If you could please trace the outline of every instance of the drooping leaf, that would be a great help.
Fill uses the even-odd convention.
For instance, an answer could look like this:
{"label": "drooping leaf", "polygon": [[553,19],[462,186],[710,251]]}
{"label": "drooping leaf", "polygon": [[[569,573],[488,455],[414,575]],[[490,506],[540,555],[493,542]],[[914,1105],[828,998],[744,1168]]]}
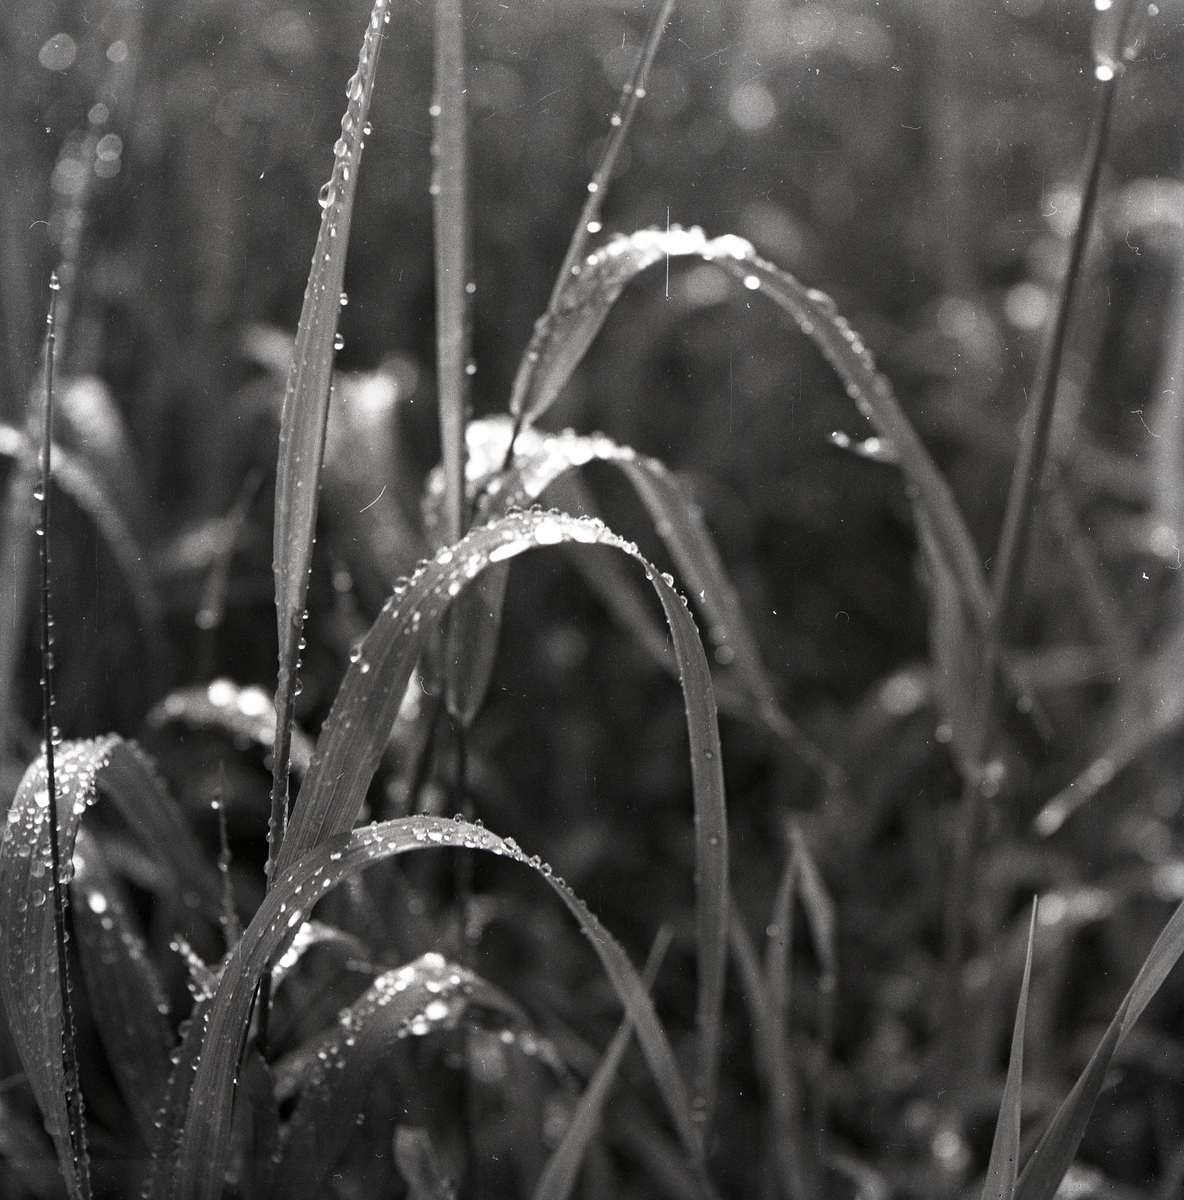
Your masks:
{"label": "drooping leaf", "polygon": [[356,1131],[356,1119],[364,1110],[371,1081],[384,1056],[402,1039],[455,1027],[472,1005],[490,1009],[513,1023],[526,1023],[526,1015],[508,996],[471,971],[450,962],[438,953],[428,953],[411,963],[380,975],[359,999],[340,1012],[333,1028],[284,1060],[277,1074],[276,1090],[281,1099],[299,1091],[300,1099],[286,1134],[284,1155],[275,1179],[275,1197],[287,1200],[316,1197]]}
{"label": "drooping leaf", "polygon": [[[180,724],[192,730],[214,729],[223,731],[236,741],[255,744],[269,750],[273,747],[276,727],[276,712],[272,698],[258,686],[243,687],[226,678],[218,678],[207,684],[178,689],[171,692],[148,713],[145,723],[149,730],[158,731],[170,724]],[[290,766],[299,779],[306,771],[312,755],[312,742],[300,729],[294,728],[291,735]]]}
{"label": "drooping leaf", "polygon": [[562,543],[600,545],[621,552],[638,562],[655,589],[667,619],[680,672],[689,737],[695,824],[699,974],[699,1057],[695,1093],[705,1111],[711,1110],[718,1051],[726,944],[727,878],[727,832],[717,719],[710,673],[695,625],[682,597],[636,550],[597,521],[534,511],[513,513],[472,531],[454,547],[445,547],[396,592],[363,641],[328,716],[294,810],[278,867],[282,872],[319,841],[354,825],[406,689],[408,679],[427,637],[459,591],[492,564],[503,563],[528,550]]}
{"label": "drooping leaf", "polygon": [[323,213],[306,289],[282,408],[275,504],[274,565],[279,648],[272,818],[273,862],[287,808],[289,743],[299,650],[311,565],[342,284],[364,136],[385,23],[389,20],[389,0],[375,0],[360,52],[357,69],[347,85],[348,104],[334,150],[333,172],[318,197]]}
{"label": "drooping leaf", "polygon": [[1008,1069],[981,1200],[1013,1200],[1017,1178],[1020,1149],[1024,1044],[1029,990],[1038,904],[1034,902],[1030,922],[1024,971],[1016,1012]]}
{"label": "drooping leaf", "polygon": [[457,597],[449,619],[446,643],[446,701],[449,713],[466,728],[472,723],[486,697],[496,660],[502,615],[509,578],[509,563],[501,563],[490,567]]}
{"label": "drooping leaf", "polygon": [[[588,1146],[599,1128],[604,1107],[611,1093],[622,1060],[633,1036],[633,1028],[630,1018],[626,1015],[604,1053],[578,1103],[559,1144],[550,1156],[533,1192],[533,1200],[567,1200],[574,1186]],[[663,927],[654,941],[642,975],[642,980],[647,989],[652,988],[673,936],[669,927]]]}
{"label": "drooping leaf", "polygon": [[[54,1143],[72,1196],[80,1196],[66,1097],[58,962],[54,938],[54,910],[51,892],[52,854],[47,773],[44,756],[31,764],[20,784],[0,838],[0,988],[12,1035],[31,1087]],[[56,777],[59,855],[64,868],[70,863],[82,813],[97,800],[96,777],[115,738],[66,743],[58,747]]]}
{"label": "drooping leaf", "polygon": [[99,842],[80,828],[75,844],[72,892],[73,925],[89,1007],[107,1057],[142,1140],[150,1147],[155,1135],[154,1123],[167,1086],[173,1037],[167,1021],[168,1006],[157,972],[148,957],[143,937],[118,880],[109,871]]}
{"label": "drooping leaf", "polygon": [[393,1151],[396,1163],[409,1189],[409,1200],[455,1200],[456,1193],[451,1181],[445,1174],[427,1131],[421,1128],[400,1125],[396,1128],[393,1140]]}
{"label": "drooping leaf", "polygon": [[247,930],[228,958],[212,1002],[202,1009],[201,1045],[188,1108],[177,1126],[164,1134],[165,1145],[175,1138],[179,1147],[164,1177],[156,1179],[152,1197],[216,1200],[226,1164],[226,1141],[231,1119],[234,1068],[244,1042],[256,986],[269,961],[275,957],[318,900],[346,876],[389,857],[412,850],[451,847],[488,852],[519,861],[539,872],[576,918],[594,948],[618,996],[635,1025],[643,1052],[692,1167],[708,1191],[703,1152],[686,1088],[645,986],[621,946],[568,887],[535,859],[529,859],[512,841],[462,821],[410,817],[361,828],[323,841],[277,877]]}

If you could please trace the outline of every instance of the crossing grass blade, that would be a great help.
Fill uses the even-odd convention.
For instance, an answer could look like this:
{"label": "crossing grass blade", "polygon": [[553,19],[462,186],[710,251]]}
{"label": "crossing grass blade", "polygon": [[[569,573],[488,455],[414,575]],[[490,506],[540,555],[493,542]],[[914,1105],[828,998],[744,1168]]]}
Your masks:
{"label": "crossing grass blade", "polygon": [[1009,1066],[982,1194],[982,1200],[1013,1200],[1016,1184],[1020,1151],[1024,1042],[1038,903],[1034,900],[1030,922],[1024,971],[1017,1007],[1010,1052]]}
{"label": "crossing grass blade", "polygon": [[[567,1200],[573,1189],[588,1146],[600,1125],[603,1110],[634,1032],[631,1020],[625,1016],[581,1096],[562,1139],[549,1158],[533,1192],[533,1200]],[[655,939],[641,976],[646,989],[652,989],[673,936],[669,926],[664,926]]]}
{"label": "crossing grass blade", "polygon": [[107,1058],[144,1145],[150,1147],[155,1136],[154,1122],[167,1085],[173,1039],[167,1019],[168,1008],[161,983],[148,956],[141,930],[123,889],[107,867],[99,842],[80,828],[75,845],[72,891],[73,926],[88,1004]]}
{"label": "crossing grass blade", "polygon": [[281,414],[274,522],[274,565],[279,649],[269,866],[273,865],[282,839],[288,804],[288,766],[299,651],[311,565],[344,269],[367,118],[390,0],[375,0],[360,52],[357,69],[347,85],[348,104],[334,150],[333,172],[318,197],[323,213],[306,289]]}
{"label": "crossing grass blade", "polygon": [[495,854],[524,864],[541,875],[581,925],[635,1028],[649,1067],[689,1161],[707,1193],[713,1191],[706,1176],[704,1154],[688,1091],[646,988],[622,947],[564,882],[509,840],[463,821],[411,816],[339,834],[321,843],[279,873],[247,930],[226,961],[214,997],[200,1015],[200,1045],[188,1108],[174,1134],[179,1148],[153,1197],[213,1200],[219,1195],[227,1158],[227,1137],[231,1124],[235,1068],[245,1041],[256,986],[269,961],[277,955],[320,898],[350,874],[404,852],[436,848],[458,848]]}
{"label": "crossing grass blade", "polygon": [[1157,939],[1089,1062],[1055,1115],[1021,1174],[1015,1193],[1015,1200],[1051,1200],[1073,1160],[1114,1054],[1184,952],[1184,903],[1177,908]]}
{"label": "crossing grass blade", "polygon": [[380,975],[360,998],[339,1013],[335,1025],[298,1054],[277,1079],[277,1093],[284,1094],[299,1090],[300,1098],[285,1136],[283,1157],[275,1177],[274,1196],[288,1200],[313,1200],[357,1129],[357,1116],[363,1111],[372,1078],[382,1059],[403,1039],[455,1027],[473,1006],[488,1009],[510,1024],[529,1024],[525,1013],[511,998],[470,970],[448,961],[438,953],[428,953],[411,963]]}
{"label": "crossing grass blade", "polygon": [[696,846],[699,1052],[694,1091],[700,1111],[711,1112],[718,1057],[726,947],[727,879],[727,829],[716,709],[708,663],[684,598],[636,550],[598,521],[536,511],[513,513],[472,530],[455,547],[445,547],[394,594],[357,650],[324,726],[296,804],[277,869],[286,871],[305,851],[354,824],[398,711],[410,674],[426,641],[456,595],[490,566],[506,562],[532,548],[559,544],[604,546],[638,562],[653,586],[667,618],[682,684],[690,747]]}

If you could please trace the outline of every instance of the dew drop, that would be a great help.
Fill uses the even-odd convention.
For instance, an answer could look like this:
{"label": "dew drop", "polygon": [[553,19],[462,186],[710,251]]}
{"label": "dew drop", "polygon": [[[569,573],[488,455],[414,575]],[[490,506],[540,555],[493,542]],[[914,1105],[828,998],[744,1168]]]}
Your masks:
{"label": "dew drop", "polygon": [[336,201],[336,184],[331,180],[323,185],[318,194],[318,203],[322,209],[327,209]]}

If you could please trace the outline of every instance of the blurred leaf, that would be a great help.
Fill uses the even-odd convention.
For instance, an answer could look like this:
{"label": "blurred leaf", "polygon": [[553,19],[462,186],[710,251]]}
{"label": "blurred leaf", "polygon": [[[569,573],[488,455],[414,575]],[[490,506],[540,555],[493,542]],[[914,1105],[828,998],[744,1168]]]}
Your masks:
{"label": "blurred leaf", "polygon": [[1015,1018],[1008,1070],[981,1200],[1014,1200],[1020,1151],[1024,1041],[1038,902],[1034,901],[1031,915],[1024,971]]}
{"label": "blurred leaf", "polygon": [[449,713],[467,728],[476,716],[487,694],[498,650],[502,614],[509,577],[510,563],[493,565],[462,591],[453,604],[448,623],[446,639],[446,699]]}
{"label": "blurred leaf", "polygon": [[116,878],[108,870],[99,842],[80,828],[75,845],[72,920],[89,1007],[110,1065],[144,1144],[150,1146],[155,1136],[155,1121],[167,1084],[170,1069],[169,1054],[173,1039],[167,1019],[168,1007],[155,967],[148,958],[142,933]]}
{"label": "blurred leaf", "polygon": [[285,1059],[277,1071],[276,1092],[281,1099],[300,1092],[300,1098],[285,1135],[283,1158],[275,1179],[274,1195],[285,1200],[317,1196],[357,1128],[357,1118],[364,1110],[373,1075],[393,1046],[404,1038],[454,1028],[472,1005],[487,1008],[514,1023],[528,1023],[525,1013],[510,997],[471,971],[450,962],[438,953],[428,953],[411,963],[380,975],[360,998],[339,1013],[334,1027]]}
{"label": "blurred leaf", "polygon": [[280,825],[272,830],[272,849],[268,860],[273,862],[287,808],[288,766],[299,651],[311,564],[338,322],[347,249],[363,141],[385,21],[389,18],[388,0],[375,0],[359,57],[358,66],[347,87],[348,104],[334,152],[333,170],[319,197],[323,213],[306,289],[282,408],[275,504],[274,566],[279,647],[272,820]]}
{"label": "blurred leaf", "polygon": [[277,869],[286,871],[308,848],[354,824],[387,739],[413,666],[427,637],[460,590],[490,565],[504,562],[532,548],[564,543],[601,545],[624,553],[640,564],[657,593],[667,617],[680,670],[689,737],[695,823],[699,981],[699,1057],[695,1092],[707,1112],[711,1111],[718,1054],[726,944],[727,878],[727,830],[717,721],[709,668],[686,603],[637,551],[597,521],[535,511],[514,513],[471,531],[457,546],[443,549],[394,594],[367,635],[347,672],[326,722],[296,803]]}
{"label": "blurred leaf", "polygon": [[[148,730],[159,731],[171,723],[178,723],[192,730],[216,729],[226,733],[236,742],[253,743],[267,750],[273,747],[276,725],[276,712],[272,698],[258,686],[243,687],[226,678],[218,678],[207,684],[174,690],[151,710],[145,720]],[[312,742],[300,729],[292,730],[290,765],[299,778],[306,771],[312,756]]]}
{"label": "blurred leaf", "polygon": [[833,1022],[833,1012],[838,973],[838,959],[835,906],[798,824],[793,821],[790,825],[792,853],[797,862],[796,882],[809,925],[814,952],[820,966],[819,996],[819,1015],[820,1039],[824,1047],[829,1048]]}
{"label": "blurred leaf", "polygon": [[421,1128],[398,1125],[395,1131],[393,1142],[393,1151],[397,1165],[409,1188],[409,1200],[455,1200],[455,1190],[451,1182],[444,1173],[427,1131]]}
{"label": "blurred leaf", "polygon": [[364,827],[323,841],[278,876],[240,941],[226,960],[216,994],[202,1016],[201,1048],[182,1128],[173,1127],[180,1148],[171,1162],[168,1179],[161,1178],[151,1197],[217,1198],[226,1164],[226,1138],[231,1118],[234,1070],[243,1046],[257,983],[266,968],[318,900],[346,876],[398,854],[413,850],[450,847],[484,851],[519,861],[541,874],[576,918],[594,948],[618,996],[634,1023],[647,1061],[688,1158],[708,1191],[703,1153],[686,1089],[670,1046],[645,987],[621,946],[567,886],[536,859],[530,859],[511,841],[463,821],[410,817]]}

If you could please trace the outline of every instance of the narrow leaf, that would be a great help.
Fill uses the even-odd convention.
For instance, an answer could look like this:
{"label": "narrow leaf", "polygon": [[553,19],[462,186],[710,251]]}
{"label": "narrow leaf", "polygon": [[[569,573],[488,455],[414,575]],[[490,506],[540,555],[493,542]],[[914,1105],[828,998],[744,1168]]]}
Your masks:
{"label": "narrow leaf", "polygon": [[564,543],[606,546],[629,556],[641,565],[658,596],[667,619],[680,672],[689,737],[695,824],[699,974],[699,1054],[695,1092],[705,1113],[711,1110],[720,1033],[726,939],[727,885],[727,832],[717,718],[709,668],[685,600],[636,550],[597,521],[532,511],[512,514],[471,531],[457,546],[443,549],[394,594],[360,646],[357,661],[351,663],[326,722],[296,804],[278,870],[286,870],[300,855],[327,837],[350,828],[356,820],[422,646],[456,594],[484,570],[534,548]]}
{"label": "narrow leaf", "polygon": [[838,974],[837,927],[834,905],[821,874],[798,825],[795,821],[790,826],[792,853],[797,862],[796,881],[806,915],[814,951],[820,966],[819,990],[820,994],[820,1039],[825,1047],[829,1048],[833,1026],[833,1013]]}
{"label": "narrow leaf", "polygon": [[389,20],[388,0],[375,0],[355,72],[347,86],[348,104],[335,147],[332,175],[318,196],[323,213],[305,294],[282,408],[275,505],[274,562],[279,650],[270,863],[274,863],[287,813],[289,744],[300,640],[311,564],[338,318],[349,235],[365,130],[385,21]]}
{"label": "narrow leaf", "polygon": [[1024,1043],[1027,1008],[1038,904],[1038,900],[1033,902],[1023,976],[1017,1007],[1010,1052],[1009,1066],[981,1200],[1014,1200],[1020,1150]]}
{"label": "narrow leaf", "polygon": [[364,827],[321,843],[279,874],[240,942],[228,957],[205,1021],[188,1110],[178,1133],[180,1148],[171,1166],[170,1179],[152,1195],[216,1200],[226,1164],[226,1140],[230,1125],[234,1072],[246,1034],[256,985],[266,967],[322,896],[349,874],[403,852],[442,847],[484,851],[519,861],[540,873],[579,922],[634,1024],[645,1056],[691,1164],[709,1190],[704,1171],[704,1158],[688,1095],[671,1048],[644,985],[621,946],[565,884],[535,860],[529,859],[512,841],[462,821],[410,817]]}
{"label": "narrow leaf", "polygon": [[[56,1147],[72,1196],[85,1194],[76,1169],[63,1059],[63,1015],[60,994],[60,975],[54,935],[55,917],[52,889],[54,858],[49,818],[49,780],[44,756],[29,766],[10,808],[0,841],[0,988],[17,1051]],[[64,743],[56,749],[57,843],[62,864],[70,864],[82,812],[97,799],[96,778],[115,739]]]}

